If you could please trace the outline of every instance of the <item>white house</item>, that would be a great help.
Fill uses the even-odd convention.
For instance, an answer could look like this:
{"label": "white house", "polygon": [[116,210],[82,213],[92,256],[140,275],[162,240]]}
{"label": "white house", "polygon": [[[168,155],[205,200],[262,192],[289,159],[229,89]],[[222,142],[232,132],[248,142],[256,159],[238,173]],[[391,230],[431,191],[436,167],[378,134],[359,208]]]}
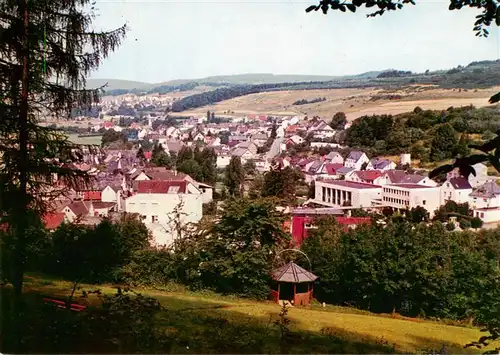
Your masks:
{"label": "white house", "polygon": [[170,245],[178,235],[178,226],[185,227],[190,223],[197,223],[202,217],[202,210],[203,198],[201,192],[192,184],[186,181],[170,181],[145,180],[136,182],[133,195],[129,197],[125,200],[125,211],[128,213],[136,213],[142,216],[145,225],[152,232],[155,245]]}
{"label": "white house", "polygon": [[384,171],[393,170],[395,169],[397,165],[393,162],[387,159],[383,159],[375,158],[370,160],[366,167],[366,170],[377,170]]}
{"label": "white house", "polygon": [[336,207],[346,205],[352,206],[354,208],[372,207],[374,205],[374,201],[381,199],[382,187],[377,185],[360,183],[342,180],[316,180],[315,185],[315,197],[313,202],[322,205],[330,207]]}
{"label": "white house", "polygon": [[379,185],[387,185],[387,180],[382,172],[378,170],[360,170],[358,171],[353,171],[352,173],[345,175],[345,180],[350,181],[370,184]]}
{"label": "white house", "polygon": [[323,139],[332,137],[335,135],[336,131],[331,128],[324,120],[320,120],[315,123],[308,129],[308,133],[312,133],[314,137]]}
{"label": "white house", "polygon": [[440,204],[443,205],[449,200],[453,201],[457,203],[464,203],[469,202],[470,197],[469,196],[472,192],[472,187],[469,182],[465,178],[461,177],[453,178],[448,180],[441,185],[441,199]]}
{"label": "white house", "polygon": [[497,185],[496,182],[491,181],[485,183],[470,194],[470,204],[472,209],[489,208],[496,208],[500,207],[500,186]]}
{"label": "white house", "polygon": [[344,159],[340,153],[333,151],[326,155],[325,157],[325,161],[332,164],[344,164]]}
{"label": "white house", "polygon": [[[490,208],[482,208],[474,209],[473,212],[473,216],[476,217],[480,218],[483,222],[484,224],[488,224],[491,226],[496,227],[500,221],[500,207],[494,207]],[[488,226],[483,226],[486,227]]]}
{"label": "white house", "polygon": [[361,169],[364,163],[368,164],[370,160],[368,158],[364,152],[358,151],[351,151],[346,159],[344,163],[344,166],[348,168],[352,168],[356,170],[361,170]]}
{"label": "white house", "polygon": [[398,209],[411,209],[420,206],[426,209],[429,213],[432,219],[434,212],[440,205],[440,187],[433,187],[415,184],[395,184],[393,185],[384,185],[382,192],[382,203],[387,206]]}

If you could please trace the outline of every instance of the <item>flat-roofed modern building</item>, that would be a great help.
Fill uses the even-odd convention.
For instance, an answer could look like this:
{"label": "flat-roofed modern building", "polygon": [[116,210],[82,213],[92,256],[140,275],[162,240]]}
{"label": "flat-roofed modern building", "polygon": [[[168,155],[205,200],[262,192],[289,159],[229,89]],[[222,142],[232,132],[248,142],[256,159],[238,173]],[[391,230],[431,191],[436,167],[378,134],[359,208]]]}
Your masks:
{"label": "flat-roofed modern building", "polygon": [[381,200],[382,187],[378,185],[363,183],[341,180],[317,180],[315,183],[315,197],[313,202],[322,205],[331,207],[342,206],[351,206],[354,208],[366,208],[375,206],[374,201]]}

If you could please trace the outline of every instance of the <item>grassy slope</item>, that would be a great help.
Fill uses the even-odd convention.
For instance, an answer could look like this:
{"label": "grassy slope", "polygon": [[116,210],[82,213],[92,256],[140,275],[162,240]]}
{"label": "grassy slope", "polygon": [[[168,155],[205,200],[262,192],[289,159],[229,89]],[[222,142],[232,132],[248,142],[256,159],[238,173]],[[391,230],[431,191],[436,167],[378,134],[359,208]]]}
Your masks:
{"label": "grassy slope", "polygon": [[[336,351],[357,352],[379,352],[382,344],[394,345],[397,352],[418,352],[431,349],[440,349],[444,343],[451,353],[472,353],[473,349],[463,349],[462,345],[478,338],[481,333],[475,328],[451,326],[440,323],[399,317],[395,318],[390,315],[376,315],[363,311],[340,307],[328,306],[324,308],[317,305],[308,308],[294,308],[289,311],[292,330],[317,337],[313,344],[304,341],[296,350],[302,352],[326,352],[320,345],[325,337],[320,336],[322,329],[328,328],[330,334],[333,338],[326,338],[338,342],[334,338],[341,338],[342,343]],[[280,307],[270,302],[258,302],[230,297],[224,297],[209,293],[196,293],[180,290],[173,292],[165,292],[144,289],[138,292],[157,298],[170,312],[165,316],[163,325],[174,329],[179,337],[189,339],[200,332],[205,323],[199,321],[205,317],[221,317],[228,320],[233,324],[256,324],[264,329],[272,317],[276,320]],[[66,282],[31,276],[27,279],[26,290],[62,296],[70,294],[71,285]],[[106,293],[113,293],[112,287],[99,287]],[[97,287],[86,285],[82,289],[94,289]]]}

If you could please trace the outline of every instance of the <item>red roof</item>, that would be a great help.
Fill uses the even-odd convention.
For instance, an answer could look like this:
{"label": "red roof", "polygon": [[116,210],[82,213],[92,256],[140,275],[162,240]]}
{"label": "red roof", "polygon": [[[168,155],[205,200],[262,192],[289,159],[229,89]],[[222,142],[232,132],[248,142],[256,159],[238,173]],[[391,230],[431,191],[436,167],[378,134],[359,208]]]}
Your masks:
{"label": "red roof", "polygon": [[162,194],[173,193],[186,193],[187,187],[187,181],[176,181],[168,180],[170,181],[154,180],[147,180],[145,181],[139,181],[137,187],[137,193],[158,193]]}
{"label": "red roof", "polygon": [[94,200],[101,201],[101,191],[85,191],[83,194],[83,199],[86,200]]}
{"label": "red roof", "polygon": [[332,185],[334,185],[358,189],[381,188],[381,186],[372,184],[356,182],[341,180],[316,180],[318,181]]}
{"label": "red roof", "polygon": [[150,160],[152,157],[152,153],[151,151],[148,151],[144,152],[144,157],[148,160]]}
{"label": "red roof", "polygon": [[114,123],[112,122],[105,122],[104,125],[105,128],[110,128],[114,127]]}
{"label": "red roof", "polygon": [[367,181],[373,181],[379,177],[383,175],[383,173],[377,170],[366,170],[362,171],[356,171],[355,174],[361,179]]}
{"label": "red roof", "polygon": [[338,169],[339,169],[343,167],[343,164],[333,163],[326,163],[324,167],[328,175],[336,175],[337,168]]}
{"label": "red roof", "polygon": [[42,217],[42,219],[44,223],[46,229],[50,230],[55,229],[61,225],[64,221],[65,217],[65,213],[55,213],[51,214],[48,214]]}
{"label": "red roof", "polygon": [[86,200],[96,200],[100,201],[101,199],[101,192],[99,191],[86,191],[85,190],[83,199]]}
{"label": "red roof", "polygon": [[298,127],[298,125],[291,125],[287,127],[286,131],[287,133],[291,133],[296,131]]}

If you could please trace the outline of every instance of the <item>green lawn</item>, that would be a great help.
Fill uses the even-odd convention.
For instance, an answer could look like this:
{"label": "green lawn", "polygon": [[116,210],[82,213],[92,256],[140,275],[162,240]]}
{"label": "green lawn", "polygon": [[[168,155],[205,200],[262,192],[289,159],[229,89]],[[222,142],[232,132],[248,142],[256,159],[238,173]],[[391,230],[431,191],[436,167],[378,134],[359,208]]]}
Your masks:
{"label": "green lawn", "polygon": [[[291,322],[291,329],[300,340],[291,345],[293,353],[373,353],[390,352],[392,347],[397,352],[422,352],[440,349],[444,344],[451,353],[471,353],[480,351],[472,349],[464,349],[463,345],[471,341],[477,340],[481,334],[477,328],[452,326],[440,323],[418,319],[396,318],[389,315],[377,315],[364,311],[342,307],[313,305],[307,308],[293,308],[288,311]],[[196,352],[192,340],[203,336],[207,330],[207,326],[214,319],[224,319],[238,329],[230,341],[244,341],[241,337],[253,334],[264,334],[271,325],[272,320],[278,319],[280,307],[270,302],[260,302],[217,295],[209,292],[203,293],[196,293],[184,290],[177,286],[169,292],[145,289],[135,290],[143,294],[157,298],[168,310],[161,318],[161,325],[174,334],[181,344],[192,344],[173,349],[176,352]],[[26,282],[26,292],[33,292],[62,296],[70,294],[71,284],[67,282],[35,276],[29,276]],[[102,286],[82,285],[82,289],[94,289],[99,288],[106,293],[114,293],[112,286]],[[271,338],[265,346],[266,352],[281,352]],[[210,349],[204,348],[197,351],[202,351],[210,352]]]}

